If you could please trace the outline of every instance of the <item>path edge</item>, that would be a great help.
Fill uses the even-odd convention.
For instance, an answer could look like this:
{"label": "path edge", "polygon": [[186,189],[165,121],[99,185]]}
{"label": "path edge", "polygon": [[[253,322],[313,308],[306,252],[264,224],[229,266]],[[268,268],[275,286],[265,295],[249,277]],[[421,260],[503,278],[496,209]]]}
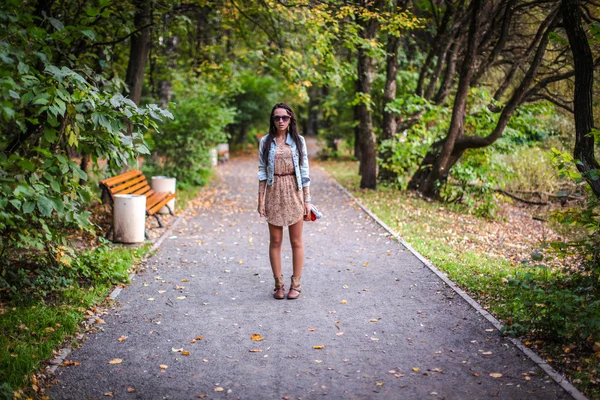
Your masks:
{"label": "path edge", "polygon": [[[501,322],[492,315],[448,277],[445,273],[440,270],[416,250],[377,216],[357,198],[343,186],[330,174],[322,167],[320,167],[335,183],[339,189],[355,202],[360,208],[399,242],[455,292],[460,296],[481,315],[494,325],[499,332],[504,326]],[[511,342],[560,386],[576,400],[589,400],[585,395],[570,383],[566,377],[557,371],[532,350],[526,346],[517,338],[504,337]]]}
{"label": "path edge", "polygon": [[[144,259],[142,263],[157,250],[164,241],[169,237],[171,233],[181,222],[187,215],[189,210],[189,206],[170,224],[162,235],[156,240],[152,246],[144,255]],[[71,346],[67,346],[58,350],[56,356],[52,359],[48,361],[49,365],[44,370],[47,375],[54,375],[59,367],[65,360],[73,350]],[[114,301],[124,289],[122,286],[116,286],[107,297]],[[129,274],[129,283],[131,284],[135,278],[138,272],[137,270]],[[94,318],[99,316],[95,315],[87,319],[92,322]],[[93,322],[88,325],[92,326]]]}

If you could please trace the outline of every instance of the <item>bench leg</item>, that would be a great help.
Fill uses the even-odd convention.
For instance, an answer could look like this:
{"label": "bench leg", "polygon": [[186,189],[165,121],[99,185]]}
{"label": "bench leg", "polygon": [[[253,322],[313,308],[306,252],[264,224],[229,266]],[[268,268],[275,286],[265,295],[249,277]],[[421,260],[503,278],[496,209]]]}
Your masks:
{"label": "bench leg", "polygon": [[160,228],[164,228],[164,226],[162,224],[160,219],[157,214],[154,214],[151,216],[155,217],[157,221]]}
{"label": "bench leg", "polygon": [[174,216],[174,213],[170,206],[168,204],[164,206],[168,209],[168,210],[170,214],[170,215]]}

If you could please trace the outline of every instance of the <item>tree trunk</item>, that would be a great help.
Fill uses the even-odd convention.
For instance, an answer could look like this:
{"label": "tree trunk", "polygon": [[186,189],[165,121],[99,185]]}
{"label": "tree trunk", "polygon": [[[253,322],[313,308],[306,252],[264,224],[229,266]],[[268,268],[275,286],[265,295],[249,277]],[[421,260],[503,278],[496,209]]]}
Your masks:
{"label": "tree trunk", "polygon": [[408,187],[421,193],[426,197],[437,198],[439,193],[439,182],[446,179],[449,171],[449,164],[456,139],[460,137],[464,131],[464,125],[466,114],[466,107],[470,84],[475,68],[477,53],[477,44],[479,41],[479,33],[480,19],[482,11],[481,0],[474,0],[472,4],[472,13],[469,29],[467,50],[463,61],[449,129],[440,151],[431,167],[423,164],[419,167],[431,168],[426,177],[419,177],[419,171],[412,177]]}
{"label": "tree trunk", "polygon": [[458,31],[446,56],[446,67],[440,87],[434,98],[434,103],[441,105],[445,102],[450,93],[454,79],[456,70],[456,66],[458,58],[460,44],[462,43],[460,30]]}
{"label": "tree trunk", "polygon": [[311,86],[308,92],[309,97],[308,110],[307,127],[306,125],[305,136],[317,136],[318,132],[320,108],[321,98],[320,96],[321,92],[320,88],[313,86]]}
{"label": "tree trunk", "polygon": [[[462,137],[463,127],[459,124],[465,120],[457,121],[460,133],[453,136],[454,112],[448,135],[441,142],[433,145],[409,184],[410,189],[417,190],[429,197],[438,197],[438,184],[446,181],[449,171],[467,149],[473,149],[489,146],[501,137],[512,115],[519,105],[525,100],[527,91],[534,79],[544,58],[549,39],[549,35],[556,25],[558,14],[557,10],[553,10],[540,26],[531,47],[536,49],[534,56],[526,73],[520,84],[515,90],[501,113],[498,121],[493,131],[485,137],[477,136]],[[463,90],[464,79],[469,79],[464,70],[467,65],[464,63],[455,104],[462,101],[461,91]],[[471,36],[468,41],[471,43]],[[471,50],[469,45],[468,53]]]}
{"label": "tree trunk", "polygon": [[[430,50],[420,72],[417,85],[415,92],[418,96],[423,96],[425,91],[424,88],[425,79],[431,63],[438,52],[444,37],[447,33],[447,27],[450,19],[454,13],[454,9],[452,4],[448,4],[445,10],[444,15],[436,34],[432,42]],[[439,63],[441,60],[438,60],[438,65]]]}
{"label": "tree trunk", "polygon": [[134,2],[136,9],[134,20],[134,29],[141,29],[142,30],[132,36],[130,40],[130,53],[125,82],[129,89],[129,97],[134,103],[139,104],[141,96],[145,70],[151,43],[151,29],[149,26],[151,23],[151,2],[140,0],[135,0]]}
{"label": "tree trunk", "polygon": [[[383,97],[383,117],[382,140],[390,139],[395,135],[397,127],[396,115],[392,112],[386,110],[386,106],[395,100],[396,94],[398,59],[398,51],[400,38],[389,34],[387,43],[386,66],[386,79]],[[388,181],[393,180],[395,177],[391,170],[387,169],[382,169],[380,173],[380,179]],[[385,160],[391,155],[380,152],[380,157]]]}
{"label": "tree trunk", "polygon": [[[360,149],[360,171],[361,179],[360,188],[376,189],[377,168],[376,159],[376,139],[372,127],[371,105],[365,101],[370,98],[375,67],[373,57],[371,57],[368,50],[360,46],[358,50],[358,68],[357,91],[361,96],[361,102],[357,105],[356,112],[358,119],[358,146]],[[371,40],[376,38],[379,29],[379,25],[377,19],[370,19],[366,20],[361,20],[362,28],[361,37],[365,40]],[[371,11],[381,10],[382,0],[377,0],[373,6],[367,6],[371,2],[367,0],[361,0],[361,6],[366,7]]]}
{"label": "tree trunk", "polygon": [[388,37],[387,47],[386,64],[386,79],[383,97],[383,120],[382,139],[388,139],[392,138],[396,131],[396,119],[394,113],[387,111],[386,106],[395,100],[397,85],[398,53],[400,38],[392,35]]}
{"label": "tree trunk", "polygon": [[594,63],[588,40],[582,22],[581,4],[579,0],[561,0],[561,11],[563,19],[563,23],[573,55],[575,72],[574,102],[576,137],[574,152],[574,158],[577,162],[577,167],[592,189],[596,197],[600,198],[600,180],[592,178],[590,172],[600,168],[594,154],[594,137],[590,134],[593,128],[594,119],[593,114],[593,77]]}

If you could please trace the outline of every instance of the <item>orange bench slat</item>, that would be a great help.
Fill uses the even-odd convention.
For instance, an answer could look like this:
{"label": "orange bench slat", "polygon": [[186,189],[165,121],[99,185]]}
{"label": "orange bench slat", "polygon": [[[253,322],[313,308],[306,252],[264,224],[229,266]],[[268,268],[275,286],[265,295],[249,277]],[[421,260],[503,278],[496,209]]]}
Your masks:
{"label": "orange bench slat", "polygon": [[[147,210],[148,215],[152,215],[162,208],[164,206],[171,200],[177,196],[173,193],[166,192],[168,195],[165,197],[158,203],[151,208]],[[174,210],[170,210],[173,211],[174,213]]]}
{"label": "orange bench slat", "polygon": [[127,189],[141,182],[146,184],[147,186],[147,181],[145,177],[143,175],[139,177],[134,178],[136,179],[129,180],[124,183],[120,184],[109,189],[113,194],[128,194]]}
{"label": "orange bench slat", "polygon": [[139,176],[144,176],[140,170],[133,170],[116,176],[114,177],[108,178],[99,182],[99,183],[108,187],[109,188],[131,179],[135,178]]}

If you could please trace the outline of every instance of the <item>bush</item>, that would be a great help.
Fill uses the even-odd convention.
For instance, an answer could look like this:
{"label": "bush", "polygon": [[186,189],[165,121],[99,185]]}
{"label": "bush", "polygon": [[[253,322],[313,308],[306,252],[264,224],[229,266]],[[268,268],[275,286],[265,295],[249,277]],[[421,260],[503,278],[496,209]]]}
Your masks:
{"label": "bush", "polygon": [[153,156],[146,166],[149,171],[160,171],[160,175],[176,177],[179,182],[196,185],[202,185],[206,177],[206,169],[210,168],[209,150],[218,144],[227,141],[227,134],[224,128],[233,121],[235,110],[227,105],[227,95],[222,92],[219,87],[210,84],[200,79],[188,79],[181,78],[173,84],[174,94],[172,108],[174,119],[160,125],[160,133],[156,132],[151,136],[155,146]]}
{"label": "bush", "polygon": [[112,285],[128,282],[128,269],[141,253],[137,255],[126,249],[120,249],[107,245],[103,245],[95,249],[84,251],[74,255],[72,259],[51,265],[46,265],[32,262],[25,265],[6,267],[0,279],[0,294],[2,298],[43,298],[58,294],[62,291],[75,286],[100,285]]}
{"label": "bush", "polygon": [[74,230],[94,231],[85,208],[93,196],[85,182],[88,176],[70,156],[77,154],[89,155],[93,160],[106,159],[110,170],[115,171],[123,167],[139,153],[145,154],[149,152],[142,133],[156,128],[156,120],[171,114],[153,105],[141,108],[121,94],[121,82],[117,79],[111,81],[74,57],[66,57],[62,52],[72,48],[72,35],[82,27],[64,26],[62,22],[50,17],[41,22],[23,9],[23,4],[13,1],[0,3],[0,35],[5,38],[0,44],[0,120],[0,147],[4,150],[0,154],[0,276],[10,273],[7,269],[31,264],[40,263],[58,270],[71,263],[74,253],[66,235]]}

